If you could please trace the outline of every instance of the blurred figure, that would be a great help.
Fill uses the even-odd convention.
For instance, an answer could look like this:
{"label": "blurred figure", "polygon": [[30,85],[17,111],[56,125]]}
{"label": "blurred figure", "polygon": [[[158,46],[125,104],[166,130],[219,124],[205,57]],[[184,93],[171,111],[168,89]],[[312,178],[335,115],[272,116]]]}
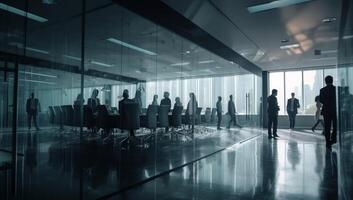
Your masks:
{"label": "blurred figure", "polygon": [[[124,111],[125,107],[124,105],[125,103],[134,102],[133,100],[129,99],[129,91],[126,89],[124,89],[123,92],[123,99],[119,101],[119,105],[118,103],[119,109],[119,114],[122,118],[124,116],[125,110]],[[129,130],[129,133],[131,137],[135,138],[135,135],[134,130]]]}
{"label": "blurred figure", "polygon": [[142,94],[140,90],[136,90],[134,99],[132,100],[137,103],[138,103],[139,109],[139,114],[143,113],[142,112],[142,100],[141,98]]}
{"label": "blurred figure", "polygon": [[217,114],[218,121],[217,122],[217,130],[221,130],[220,125],[221,125],[222,117],[222,112],[223,112],[222,108],[222,104],[221,100],[222,102],[222,97],[220,96],[219,95],[218,100],[216,104]]}
{"label": "blurred figure", "polygon": [[154,95],[153,98],[152,105],[157,105],[158,107],[158,95]]}
{"label": "blurred figure", "polygon": [[296,114],[298,113],[298,108],[300,108],[299,100],[296,98],[295,97],[295,93],[291,93],[291,97],[287,102],[287,112],[289,117],[290,125],[290,129],[294,129],[295,123]]}
{"label": "blurred figure", "polygon": [[233,100],[233,95],[231,95],[229,96],[228,107],[228,113],[230,117],[230,119],[228,123],[227,129],[231,129],[230,128],[232,121],[235,127],[236,126],[240,128],[242,127],[237,123],[236,118],[236,111],[235,104]]}
{"label": "blurred figure", "polygon": [[190,99],[187,105],[186,115],[187,114],[189,118],[189,128],[190,130],[190,125],[192,125],[192,130],[194,130],[195,119],[196,111],[198,107],[198,104],[194,93],[190,93],[189,95]]}
{"label": "blurred figure", "polygon": [[322,104],[320,102],[319,96],[316,96],[315,99],[316,105],[316,109],[315,116],[316,122],[312,128],[312,132],[315,132],[315,130],[318,124],[319,124],[323,125],[321,126],[324,127],[324,123],[322,118],[321,117],[321,110]]}
{"label": "blurred figure", "polygon": [[84,104],[84,99],[81,93],[79,95],[78,93],[76,100],[74,102],[74,106],[79,106]]}
{"label": "blurred figure", "polygon": [[34,93],[31,93],[31,95],[29,99],[28,97],[26,104],[27,120],[28,126],[28,130],[32,129],[31,128],[32,118],[33,120],[34,125],[36,129],[36,130],[40,130],[38,126],[37,119],[38,112],[40,112],[41,111],[39,99],[35,98]]}
{"label": "blurred figure", "polygon": [[180,97],[176,97],[175,100],[175,102],[174,107],[179,106],[183,106],[181,102]]}
{"label": "blurred figure", "polygon": [[[331,148],[332,144],[336,143],[337,128],[337,124],[336,103],[336,88],[333,84],[333,77],[331,76],[326,76],[325,79],[326,86],[324,88],[320,89],[320,94],[319,99],[323,106],[322,105],[322,110],[321,114],[323,115],[324,119],[324,126],[325,126],[324,130],[326,142],[326,146],[327,148]],[[331,124],[332,126],[332,134],[331,131]]]}
{"label": "blurred figure", "polygon": [[169,106],[169,111],[171,108],[171,101],[169,97],[169,92],[164,92],[164,99],[161,100],[160,105],[165,105]]}
{"label": "blurred figure", "polygon": [[90,98],[88,100],[87,105],[91,108],[93,113],[95,113],[96,112],[99,105],[101,105],[100,103],[100,99],[98,97],[99,91],[98,89],[94,89],[92,92],[92,94]]}
{"label": "blurred figure", "polygon": [[[268,115],[268,138],[271,139],[272,137],[277,138],[275,137],[279,137],[277,134],[278,114],[279,109],[280,110],[276,96],[277,96],[278,92],[276,89],[273,89],[271,94],[268,98],[268,105],[267,109]],[[273,127],[273,137],[272,135],[272,126]]]}

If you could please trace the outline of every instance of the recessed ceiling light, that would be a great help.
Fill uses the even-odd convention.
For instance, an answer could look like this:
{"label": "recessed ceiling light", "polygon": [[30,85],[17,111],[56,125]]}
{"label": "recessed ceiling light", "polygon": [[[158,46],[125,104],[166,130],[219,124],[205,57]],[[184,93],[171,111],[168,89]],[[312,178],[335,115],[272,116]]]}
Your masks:
{"label": "recessed ceiling light", "polygon": [[313,0],[275,0],[277,1],[268,2],[270,3],[261,4],[254,6],[248,7],[247,9],[250,13],[254,13],[264,11],[273,9],[278,8],[286,7],[292,5],[308,2]]}
{"label": "recessed ceiling light", "polygon": [[62,54],[63,57],[77,61],[81,61],[81,58],[77,57],[64,54],[63,56]]}
{"label": "recessed ceiling light", "polygon": [[291,45],[286,45],[280,46],[280,49],[286,49],[297,48],[301,45],[297,44],[289,44]]}
{"label": "recessed ceiling light", "polygon": [[326,18],[322,20],[322,23],[328,23],[336,21],[336,18],[334,17],[329,17],[331,18]]}
{"label": "recessed ceiling light", "polygon": [[188,62],[183,62],[181,63],[176,63],[169,65],[172,66],[183,66],[191,64]]}
{"label": "recessed ceiling light", "polygon": [[136,46],[122,41],[114,38],[108,38],[107,41],[109,41],[113,43],[118,44],[125,47],[138,51],[144,53],[148,55],[154,56],[157,55],[156,53],[142,48]]}
{"label": "recessed ceiling light", "polygon": [[229,62],[232,64],[234,64],[234,62],[232,61]]}
{"label": "recessed ceiling light", "polygon": [[288,39],[284,39],[280,41],[282,42],[280,43],[286,43],[290,41]]}
{"label": "recessed ceiling light", "polygon": [[26,12],[22,10],[8,5],[3,3],[0,3],[0,9],[10,12],[14,14],[16,14],[39,22],[46,22],[49,20],[47,19],[42,17],[29,12]]}
{"label": "recessed ceiling light", "polygon": [[202,64],[207,64],[215,62],[214,60],[203,60],[205,61],[200,61],[197,63]]}
{"label": "recessed ceiling light", "polygon": [[190,52],[191,51],[186,51],[186,54],[189,54]]}
{"label": "recessed ceiling light", "polygon": [[93,64],[105,67],[113,67],[114,65],[104,63],[96,61],[91,60],[90,63]]}
{"label": "recessed ceiling light", "polygon": [[44,77],[57,78],[57,76],[55,75],[51,75],[47,74],[37,73],[25,71],[19,71],[20,73],[32,75],[43,76]]}

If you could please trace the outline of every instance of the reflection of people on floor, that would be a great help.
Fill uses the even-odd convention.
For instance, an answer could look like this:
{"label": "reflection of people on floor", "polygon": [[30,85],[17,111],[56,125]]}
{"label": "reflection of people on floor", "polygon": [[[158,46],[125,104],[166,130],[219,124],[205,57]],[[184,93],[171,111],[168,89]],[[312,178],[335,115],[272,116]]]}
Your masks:
{"label": "reflection of people on floor", "polygon": [[295,93],[291,93],[291,97],[287,102],[287,112],[289,117],[290,125],[290,129],[294,129],[295,125],[295,122],[296,116],[298,112],[298,108],[300,108],[299,100],[296,98],[295,97]]}
{"label": "reflection of people on floor", "polygon": [[[336,103],[336,88],[333,84],[333,77],[331,76],[326,76],[325,79],[326,86],[324,88],[320,89],[320,102],[323,104],[322,109],[322,114],[324,118],[324,126],[325,126],[324,130],[326,142],[326,147],[330,149],[332,144],[336,143],[337,125]],[[331,125],[332,127],[332,133],[331,130]]]}
{"label": "reflection of people on floor", "polygon": [[31,93],[30,99],[29,97],[27,100],[26,105],[27,119],[28,127],[29,131],[31,128],[32,120],[33,120],[34,125],[37,130],[39,130],[38,124],[37,122],[37,118],[38,112],[40,112],[41,111],[39,99],[35,98],[34,93]]}
{"label": "reflection of people on floor", "polygon": [[323,119],[321,114],[321,110],[322,104],[320,102],[320,98],[321,97],[317,96],[315,98],[316,105],[316,109],[315,116],[316,122],[312,128],[312,131],[315,132],[315,130],[318,124],[321,124],[323,128],[324,126],[324,124]]}
{"label": "reflection of people on floor", "polygon": [[26,167],[31,171],[29,172],[33,172],[33,171],[37,165],[37,159],[38,145],[37,134],[35,133],[33,134],[29,133],[31,134],[27,134],[27,143],[25,153],[25,161]]}
{"label": "reflection of people on floor", "polygon": [[269,140],[268,145],[263,145],[262,165],[263,165],[262,170],[263,168],[263,193],[266,194],[271,195],[271,196],[275,194],[276,179],[278,154],[277,153],[277,140]]}
{"label": "reflection of people on floor", "polygon": [[236,126],[240,128],[242,127],[237,123],[236,118],[236,111],[235,104],[233,100],[233,95],[231,95],[229,96],[228,107],[228,113],[230,117],[230,122],[229,120],[227,128],[229,129],[230,128],[232,121],[234,124],[234,126]]}
{"label": "reflection of people on floor", "polygon": [[289,147],[287,153],[287,158],[289,163],[291,163],[293,171],[294,170],[296,170],[296,165],[298,165],[300,161],[300,153],[298,147],[298,143],[295,141],[291,140],[290,142],[289,140],[288,147]]}
{"label": "reflection of people on floor", "polygon": [[278,92],[275,88],[274,90],[273,88],[272,93],[268,98],[267,103],[268,103],[267,107],[268,117],[268,138],[271,139],[272,137],[272,130],[271,130],[273,127],[273,137],[278,137],[277,132],[278,116],[278,112],[280,109],[278,105],[277,99],[276,97]]}
{"label": "reflection of people on floor", "polygon": [[323,179],[320,185],[320,189],[319,193],[320,195],[320,199],[328,199],[326,200],[338,199],[338,190],[337,161],[337,157],[336,152],[334,152],[330,150],[326,150],[325,157],[325,165],[323,173]]}
{"label": "reflection of people on floor", "polygon": [[315,152],[316,162],[315,171],[318,175],[321,181],[322,177],[322,173],[321,175],[323,168],[324,165],[323,160],[323,151],[321,144],[317,142],[315,148]]}

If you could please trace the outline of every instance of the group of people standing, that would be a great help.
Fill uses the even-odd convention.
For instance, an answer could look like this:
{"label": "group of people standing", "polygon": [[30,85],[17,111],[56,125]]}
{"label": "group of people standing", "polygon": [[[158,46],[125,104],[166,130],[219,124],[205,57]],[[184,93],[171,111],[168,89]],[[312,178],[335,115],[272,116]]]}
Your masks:
{"label": "group of people standing", "polygon": [[[315,131],[316,126],[320,123],[324,125],[324,133],[326,141],[326,147],[331,148],[332,144],[336,144],[337,126],[336,101],[336,88],[333,84],[333,76],[326,76],[325,79],[326,86],[320,90],[320,95],[315,98],[316,106],[317,110],[315,114],[316,122],[312,128],[312,131]],[[268,126],[268,139],[279,137],[277,133],[278,115],[280,108],[278,105],[277,98],[278,91],[275,89],[273,89],[270,96],[267,99]],[[290,98],[287,103],[287,112],[289,117],[290,123],[290,128],[293,129],[295,125],[295,117],[298,112],[298,108],[300,108],[299,100],[295,98],[295,94],[292,93]],[[323,116],[323,119],[320,117]]]}

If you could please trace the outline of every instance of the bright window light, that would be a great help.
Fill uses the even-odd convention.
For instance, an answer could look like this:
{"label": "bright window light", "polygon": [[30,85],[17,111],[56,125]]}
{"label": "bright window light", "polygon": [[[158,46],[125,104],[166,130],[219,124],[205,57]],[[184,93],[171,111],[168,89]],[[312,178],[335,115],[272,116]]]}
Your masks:
{"label": "bright window light", "polygon": [[122,41],[114,38],[108,38],[107,40],[113,43],[118,44],[125,47],[138,51],[144,53],[148,55],[154,56],[157,55],[157,54],[153,52],[136,46]]}
{"label": "bright window light", "polygon": [[41,22],[43,23],[48,21],[48,19],[41,17],[37,15],[33,14],[29,12],[26,12],[22,10],[8,5],[3,3],[0,3],[0,9],[10,12],[14,14],[16,14],[36,21]]}
{"label": "bright window light", "polygon": [[277,0],[267,3],[258,5],[249,7],[246,9],[251,13],[253,13],[260,12],[277,8],[287,7],[288,6],[298,4],[308,2],[313,0]]}

